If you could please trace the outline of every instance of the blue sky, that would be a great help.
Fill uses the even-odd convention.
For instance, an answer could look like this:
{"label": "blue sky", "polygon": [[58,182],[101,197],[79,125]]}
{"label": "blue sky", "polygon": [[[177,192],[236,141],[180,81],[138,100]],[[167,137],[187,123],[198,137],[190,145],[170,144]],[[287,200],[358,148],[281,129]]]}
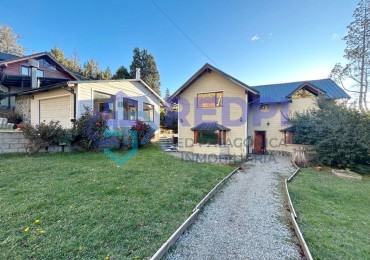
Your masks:
{"label": "blue sky", "polygon": [[[336,62],[343,62],[343,52],[346,44],[342,39],[347,31],[347,26],[352,20],[352,14],[357,4],[358,0],[311,0],[307,1],[281,0],[252,1],[232,0],[207,0],[189,1],[153,0],[166,15],[161,12],[151,0],[123,1],[53,1],[39,0],[27,1],[14,0],[1,2],[0,24],[6,24],[13,28],[16,33],[23,35],[21,44],[27,48],[27,53],[47,51],[56,45],[64,51],[66,56],[70,56],[77,50],[81,62],[91,58],[98,60],[101,68],[110,67],[113,72],[121,65],[128,67],[132,60],[132,51],[134,47],[145,48],[155,56],[162,83],[162,94],[167,86],[172,93],[207,62],[212,64],[229,74],[252,86],[263,84],[326,78]],[[174,21],[175,26],[168,17]]]}

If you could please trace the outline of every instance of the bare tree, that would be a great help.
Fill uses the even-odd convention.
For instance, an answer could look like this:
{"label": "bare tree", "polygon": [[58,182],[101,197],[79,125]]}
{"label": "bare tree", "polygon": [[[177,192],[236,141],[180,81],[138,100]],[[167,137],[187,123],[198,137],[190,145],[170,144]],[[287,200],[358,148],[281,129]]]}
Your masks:
{"label": "bare tree", "polygon": [[[370,60],[370,0],[360,0],[353,14],[354,20],[348,27],[348,34],[342,39],[346,41],[346,47],[344,57],[348,60],[348,64],[344,66],[338,63],[333,69],[330,75],[331,78],[342,85],[347,91],[358,94],[358,101],[359,109],[363,112],[368,112],[367,98],[369,78]],[[351,89],[345,88],[343,82],[347,79],[351,79],[353,83]]]}

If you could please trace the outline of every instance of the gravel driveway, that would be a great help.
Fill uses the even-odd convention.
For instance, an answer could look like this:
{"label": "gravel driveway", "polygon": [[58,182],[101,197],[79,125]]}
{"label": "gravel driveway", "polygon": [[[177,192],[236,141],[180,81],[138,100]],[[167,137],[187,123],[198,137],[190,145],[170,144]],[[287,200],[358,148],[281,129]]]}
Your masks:
{"label": "gravel driveway", "polygon": [[165,258],[170,259],[294,259],[300,259],[300,248],[294,243],[295,239],[293,232],[287,223],[282,195],[280,191],[280,184],[284,177],[290,176],[294,171],[288,157],[267,156],[258,158],[262,161],[255,160],[249,163],[247,170],[240,171],[233,176],[219,193],[208,203],[191,228],[184,233],[175,244]]}

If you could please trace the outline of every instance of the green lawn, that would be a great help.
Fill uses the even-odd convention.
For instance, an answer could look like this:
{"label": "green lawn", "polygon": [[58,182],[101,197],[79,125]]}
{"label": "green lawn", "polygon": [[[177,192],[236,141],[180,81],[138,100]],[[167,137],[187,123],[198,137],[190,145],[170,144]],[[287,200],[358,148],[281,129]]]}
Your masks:
{"label": "green lawn", "polygon": [[318,172],[312,169],[303,169],[289,185],[289,189],[295,209],[298,216],[298,222],[314,259],[370,259],[370,176],[364,176],[362,181],[358,180],[344,179],[332,175],[328,172]]}
{"label": "green lawn", "polygon": [[104,259],[108,256],[112,259],[141,259],[152,255],[182,222],[190,215],[193,208],[213,186],[234,169],[229,166],[223,166],[184,161],[161,152],[157,145],[151,145],[140,150],[136,156],[120,167],[102,153],[38,154],[32,157],[21,154],[0,154],[0,259],[53,259],[57,258],[70,259]]}

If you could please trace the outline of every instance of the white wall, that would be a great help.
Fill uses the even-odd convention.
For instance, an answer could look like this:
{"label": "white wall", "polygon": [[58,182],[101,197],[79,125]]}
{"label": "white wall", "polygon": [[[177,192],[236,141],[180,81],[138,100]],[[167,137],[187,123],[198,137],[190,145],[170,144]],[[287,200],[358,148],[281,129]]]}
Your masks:
{"label": "white wall", "polygon": [[[160,122],[160,100],[146,87],[140,82],[135,81],[113,80],[111,81],[97,81],[78,83],[77,92],[77,118],[83,113],[85,105],[93,109],[93,93],[96,91],[116,96],[116,110],[117,112],[116,117],[119,121],[123,121],[123,111],[122,102],[124,96],[138,101],[138,120],[144,120],[143,115],[143,102],[154,105],[154,122],[148,122],[154,129],[159,130]],[[130,125],[134,124],[134,121],[125,121],[124,124]],[[109,124],[114,123],[110,119]]]}

